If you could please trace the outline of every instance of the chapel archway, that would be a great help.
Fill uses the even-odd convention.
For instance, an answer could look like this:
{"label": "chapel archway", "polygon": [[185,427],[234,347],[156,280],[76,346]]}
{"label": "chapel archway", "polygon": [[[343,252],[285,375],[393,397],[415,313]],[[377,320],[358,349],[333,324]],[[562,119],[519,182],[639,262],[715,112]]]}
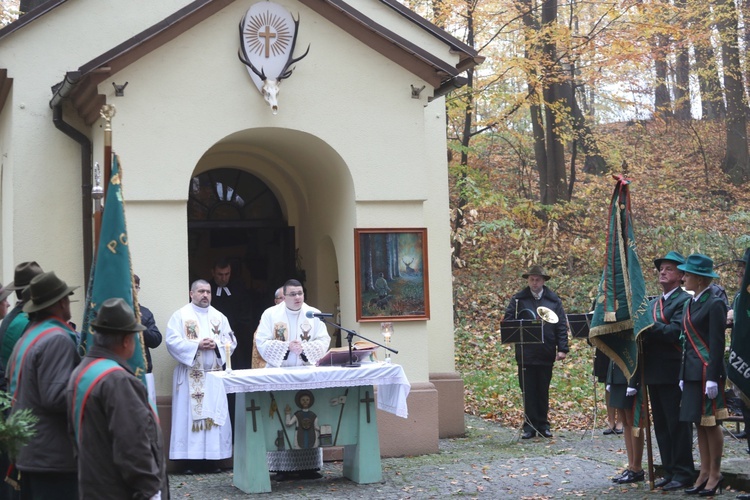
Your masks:
{"label": "chapel archway", "polygon": [[234,166],[211,169],[194,176],[190,182],[187,208],[188,214],[188,250],[190,281],[201,278],[210,280],[213,263],[222,258],[228,259],[232,266],[232,281],[241,282],[250,297],[251,321],[256,324],[265,308],[273,304],[273,291],[295,273],[295,244],[294,227],[289,226],[277,197],[267,184],[255,175]]}

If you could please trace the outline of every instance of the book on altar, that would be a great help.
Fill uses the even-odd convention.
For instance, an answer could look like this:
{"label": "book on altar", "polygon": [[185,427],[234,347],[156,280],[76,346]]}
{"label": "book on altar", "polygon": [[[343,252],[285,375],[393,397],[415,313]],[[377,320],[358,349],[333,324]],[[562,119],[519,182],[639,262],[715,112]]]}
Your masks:
{"label": "book on altar", "polygon": [[[377,361],[376,352],[379,346],[371,342],[365,341],[357,341],[352,344],[352,363],[365,363]],[[329,366],[344,365],[349,363],[349,346],[343,346],[341,347],[332,348],[315,364],[318,366]]]}

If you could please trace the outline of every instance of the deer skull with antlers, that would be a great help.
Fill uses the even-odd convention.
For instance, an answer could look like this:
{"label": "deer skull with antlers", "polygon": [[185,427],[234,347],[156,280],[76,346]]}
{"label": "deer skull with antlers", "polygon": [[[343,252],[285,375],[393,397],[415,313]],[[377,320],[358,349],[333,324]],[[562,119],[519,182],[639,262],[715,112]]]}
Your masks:
{"label": "deer skull with antlers", "polygon": [[[254,7],[261,5],[283,8],[270,2],[262,2],[255,5],[246,13],[239,25],[240,42],[239,59],[259,80],[254,80],[265,100],[271,108],[275,115],[278,111],[278,94],[281,81],[290,77],[295,68],[291,66],[308,55],[311,46],[299,57],[295,58],[294,54],[299,26],[299,15],[296,20],[286,10],[282,13],[266,11],[258,13],[252,12]],[[279,70],[279,57],[272,61],[270,56],[277,56],[287,54],[286,60]],[[253,64],[251,54],[264,63],[269,62],[268,66],[262,64],[258,70],[258,62]],[[290,28],[289,24],[293,24],[293,33],[289,34]]]}

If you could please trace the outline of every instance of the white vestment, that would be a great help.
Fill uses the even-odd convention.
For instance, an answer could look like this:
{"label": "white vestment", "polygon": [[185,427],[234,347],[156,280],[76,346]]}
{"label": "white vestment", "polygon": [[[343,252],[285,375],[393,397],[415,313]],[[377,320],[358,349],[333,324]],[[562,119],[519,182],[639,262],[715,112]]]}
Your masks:
{"label": "white vestment", "polygon": [[[225,344],[229,346],[230,355],[236,347],[236,340],[226,317],[213,307],[201,308],[190,303],[174,313],[167,324],[166,343],[169,352],[179,363],[175,368],[173,376],[172,409],[172,423],[169,459],[202,459],[217,460],[232,457],[232,431],[227,416],[226,395],[205,391],[205,370],[220,370],[226,356]],[[199,350],[198,345],[202,338],[214,338],[219,355],[213,350]]]}
{"label": "white vestment", "polygon": [[[256,333],[255,339],[258,351],[269,366],[297,366],[307,364],[314,364],[328,351],[330,344],[330,337],[324,323],[317,318],[307,318],[305,314],[309,311],[316,313],[320,311],[304,303],[299,311],[290,311],[283,302],[265,310],[262,316]],[[293,340],[302,340],[303,353],[308,363],[301,356],[289,351],[289,343]],[[309,332],[305,331],[309,326]]]}

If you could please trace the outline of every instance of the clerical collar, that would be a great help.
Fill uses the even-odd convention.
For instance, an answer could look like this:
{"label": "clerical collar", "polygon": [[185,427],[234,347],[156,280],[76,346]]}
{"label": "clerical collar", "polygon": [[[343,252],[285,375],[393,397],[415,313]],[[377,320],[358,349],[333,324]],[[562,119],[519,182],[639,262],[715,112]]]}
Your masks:
{"label": "clerical collar", "polygon": [[285,306],[287,314],[295,315],[299,315],[301,312],[301,308],[297,310],[293,310],[291,309],[287,306]]}
{"label": "clerical collar", "polygon": [[196,314],[207,314],[208,312],[209,307],[204,308],[197,305],[191,302],[191,305],[193,309]]}
{"label": "clerical collar", "polygon": [[228,287],[226,286],[217,286],[216,289],[216,295],[217,297],[222,296],[222,291],[227,295],[225,296],[230,296],[232,295]]}

